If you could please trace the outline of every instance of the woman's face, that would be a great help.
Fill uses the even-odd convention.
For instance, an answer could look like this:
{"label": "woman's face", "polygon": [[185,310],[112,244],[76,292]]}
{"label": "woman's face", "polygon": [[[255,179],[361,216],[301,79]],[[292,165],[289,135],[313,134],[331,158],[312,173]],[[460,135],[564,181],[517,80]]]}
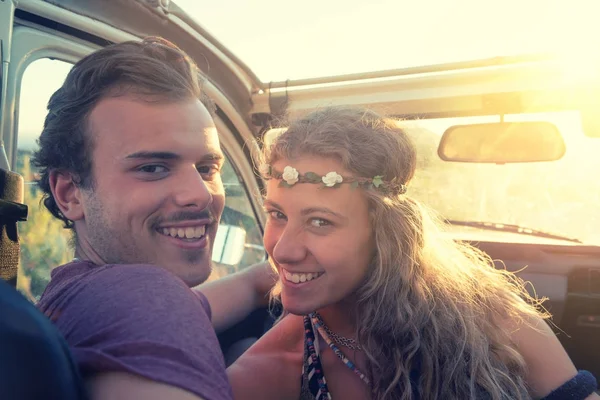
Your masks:
{"label": "woman's face", "polygon": [[[280,180],[272,179],[268,181],[265,208],[268,215],[264,237],[265,247],[279,274],[282,284],[282,305],[291,313],[301,315],[338,303],[354,293],[365,277],[374,249],[366,194],[360,189],[353,189],[350,184],[343,184],[336,188],[324,188],[321,184],[297,183],[291,187],[280,187]],[[335,160],[326,158],[305,156],[292,160],[280,160],[271,166],[282,173],[288,164],[302,174],[311,171],[322,177],[332,170],[343,176],[352,176]]]}

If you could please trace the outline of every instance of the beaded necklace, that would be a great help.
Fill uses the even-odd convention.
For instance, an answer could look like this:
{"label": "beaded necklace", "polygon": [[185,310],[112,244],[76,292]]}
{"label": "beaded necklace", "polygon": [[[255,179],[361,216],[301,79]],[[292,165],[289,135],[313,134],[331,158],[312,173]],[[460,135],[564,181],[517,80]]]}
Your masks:
{"label": "beaded necklace", "polygon": [[362,351],[362,347],[358,344],[356,340],[339,335],[329,329],[329,327],[324,323],[319,313],[315,313],[317,317],[323,326],[324,330],[332,341],[337,344],[350,349],[351,350],[357,350]]}
{"label": "beaded necklace", "polygon": [[370,381],[368,377],[361,371],[357,368],[355,364],[346,357],[342,351],[335,345],[329,336],[327,332],[330,329],[327,329],[322,319],[318,313],[314,312],[309,314],[309,316],[314,326],[324,340],[340,360],[362,380],[365,384],[370,385]]}

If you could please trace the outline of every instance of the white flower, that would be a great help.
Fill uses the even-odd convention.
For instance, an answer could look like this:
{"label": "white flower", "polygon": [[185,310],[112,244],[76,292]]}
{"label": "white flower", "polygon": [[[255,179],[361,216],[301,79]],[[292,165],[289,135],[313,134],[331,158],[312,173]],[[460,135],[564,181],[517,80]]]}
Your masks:
{"label": "white flower", "polygon": [[332,187],[338,183],[342,183],[343,179],[341,175],[337,174],[337,172],[330,172],[323,176],[322,179],[323,183],[328,187]]}
{"label": "white flower", "polygon": [[269,174],[270,172],[270,165],[268,164],[261,164],[259,167],[259,171],[261,175],[265,176]]}
{"label": "white flower", "polygon": [[286,182],[288,185],[292,185],[298,182],[298,175],[299,177],[298,171],[294,168],[290,166],[286,166],[283,171],[282,177]]}

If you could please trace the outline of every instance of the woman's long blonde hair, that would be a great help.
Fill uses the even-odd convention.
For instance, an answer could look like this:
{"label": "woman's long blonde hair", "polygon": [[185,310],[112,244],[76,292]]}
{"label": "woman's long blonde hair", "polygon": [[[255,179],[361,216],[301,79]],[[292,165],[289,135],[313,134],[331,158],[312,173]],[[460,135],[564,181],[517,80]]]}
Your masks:
{"label": "woman's long blonde hair", "polygon": [[[414,384],[422,399],[479,399],[481,389],[489,393],[491,399],[514,399],[529,398],[524,377],[526,373],[524,360],[510,340],[507,321],[526,321],[536,317],[548,317],[540,308],[540,302],[530,297],[520,279],[506,270],[496,269],[488,256],[471,246],[455,242],[440,234],[438,221],[421,205],[410,197],[410,185],[408,194],[383,194],[375,190],[367,190],[376,249],[366,280],[358,290],[358,337],[367,357],[374,399],[413,399]],[[260,162],[271,164],[280,158],[292,159],[306,155],[334,157],[348,170],[359,177],[383,176],[385,181],[397,178],[406,184],[412,179],[416,165],[416,153],[411,141],[395,120],[385,118],[369,110],[341,107],[331,107],[321,109],[295,121],[269,145],[263,148]]]}

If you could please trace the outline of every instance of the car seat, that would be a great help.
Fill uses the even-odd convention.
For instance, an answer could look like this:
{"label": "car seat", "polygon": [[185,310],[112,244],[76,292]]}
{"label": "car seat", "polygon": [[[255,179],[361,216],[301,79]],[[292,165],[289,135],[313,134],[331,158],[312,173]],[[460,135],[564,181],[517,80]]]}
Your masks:
{"label": "car seat", "polygon": [[16,290],[17,274],[20,252],[17,222],[27,220],[28,207],[23,204],[24,181],[21,176],[13,172],[0,168],[0,278],[0,380],[0,399],[15,400],[79,400],[87,398],[83,382],[66,342],[55,327],[35,306]]}

